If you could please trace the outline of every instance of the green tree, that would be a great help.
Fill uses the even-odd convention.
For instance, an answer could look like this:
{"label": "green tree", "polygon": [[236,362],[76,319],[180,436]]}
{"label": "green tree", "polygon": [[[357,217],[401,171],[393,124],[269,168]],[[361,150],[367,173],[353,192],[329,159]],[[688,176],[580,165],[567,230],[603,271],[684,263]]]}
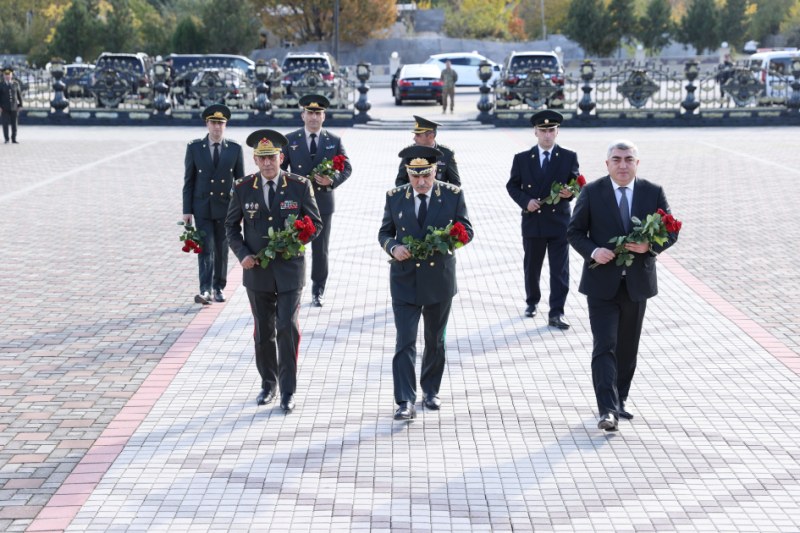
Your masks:
{"label": "green tree", "polygon": [[542,26],[542,4],[544,4],[545,19],[544,22],[548,34],[561,33],[565,23],[570,0],[537,0],[520,0],[515,14],[523,21],[523,26],[527,38],[532,39],[543,39]]}
{"label": "green tree", "polygon": [[170,52],[170,41],[177,18],[178,9],[161,8],[155,7],[150,0],[131,0],[131,10],[134,16],[134,23],[136,27],[137,43],[137,49],[153,56],[160,54],[164,55]]}
{"label": "green tree", "polygon": [[510,39],[509,25],[512,19],[516,2],[512,2],[509,6],[505,0],[461,0],[455,5],[445,8],[445,18],[444,31],[449,36],[462,38],[483,39],[501,39],[506,40]]}
{"label": "green tree", "polygon": [[171,39],[171,51],[175,53],[202,53],[206,51],[207,47],[205,36],[196,23],[192,16],[186,16],[180,20]]}
{"label": "green tree", "polygon": [[106,22],[102,34],[103,39],[102,46],[104,51],[119,52],[135,51],[137,48],[137,38],[136,31],[134,27],[134,17],[131,9],[129,0],[109,0],[110,9],[106,16]]}
{"label": "green tree", "polygon": [[259,26],[255,11],[249,2],[240,0],[215,0],[205,5],[202,12],[202,19],[204,31],[207,38],[209,52],[218,53],[241,54],[249,54],[251,50],[255,48],[258,42],[258,32]]}
{"label": "green tree", "polygon": [[98,56],[101,49],[101,34],[102,24],[98,17],[98,9],[96,3],[92,0],[73,0],[72,4],[66,11],[63,17],[56,27],[53,39],[49,47],[50,55],[59,56],[71,62],[76,56],[93,59]]}
{"label": "green tree", "polygon": [[766,41],[768,37],[779,33],[781,24],[788,16],[792,8],[797,2],[797,0],[752,0],[748,9],[752,14],[748,29],[748,35],[760,42]]}
{"label": "green tree", "polygon": [[617,46],[617,41],[612,34],[613,29],[611,18],[606,10],[602,0],[573,0],[570,5],[564,29],[564,33],[571,39],[577,42],[584,50],[586,54],[604,57],[610,55]]}
{"label": "green tree", "polygon": [[633,40],[637,32],[637,25],[638,21],[635,14],[635,9],[634,0],[611,0],[608,7],[608,12],[611,20],[612,36],[617,42],[617,46],[620,48],[623,42],[630,44]]}
{"label": "green tree", "polygon": [[650,55],[656,55],[670,42],[674,27],[672,20],[671,5],[668,0],[651,0],[647,6],[645,15],[639,20],[637,37]]}
{"label": "green tree", "polygon": [[698,54],[703,54],[705,50],[716,50],[721,43],[718,33],[718,12],[715,5],[714,0],[692,0],[680,23],[679,37],[681,42],[692,45],[696,50]]}
{"label": "green tree", "polygon": [[746,29],[746,20],[745,16],[747,5],[747,0],[727,0],[719,13],[719,24],[718,35],[721,41],[727,41],[729,45],[735,48],[739,48],[745,43]]}

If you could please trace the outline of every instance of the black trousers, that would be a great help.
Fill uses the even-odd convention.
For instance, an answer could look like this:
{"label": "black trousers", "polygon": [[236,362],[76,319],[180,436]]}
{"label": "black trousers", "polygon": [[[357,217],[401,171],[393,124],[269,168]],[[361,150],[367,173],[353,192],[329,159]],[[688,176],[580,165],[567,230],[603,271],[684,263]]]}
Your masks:
{"label": "black trousers", "polygon": [[297,362],[299,355],[300,332],[298,320],[301,290],[278,293],[247,289],[255,324],[254,335],[256,365],[261,378],[261,387],[269,391],[274,390],[279,383],[281,395],[294,394],[296,389]]}
{"label": "black trousers", "polygon": [[11,140],[15,141],[17,136],[18,116],[18,111],[14,111],[2,110],[2,127],[5,141],[9,141],[9,125],[11,130]]}
{"label": "black trousers", "polygon": [[321,215],[323,226],[321,233],[311,242],[312,254],[312,266],[311,270],[312,290],[312,295],[319,295],[324,292],[328,275],[328,250],[331,231],[332,213],[330,214]]}
{"label": "black trousers", "polygon": [[213,289],[223,290],[227,284],[228,261],[228,243],[225,230],[224,219],[208,219],[195,217],[196,228],[205,233],[202,244],[202,251],[198,256],[198,260],[200,287],[200,293]]}
{"label": "black trousers", "polygon": [[538,305],[541,298],[541,293],[539,285],[541,272],[546,253],[549,259],[550,281],[549,316],[554,317],[564,314],[564,308],[569,288],[569,245],[565,235],[557,237],[523,238],[526,299],[527,305]]}
{"label": "black trousers", "polygon": [[421,368],[420,385],[424,394],[438,394],[444,371],[446,358],[445,335],[452,302],[452,298],[438,303],[422,306],[394,301],[392,305],[396,330],[396,347],[393,363],[394,398],[397,404],[406,401],[416,403],[416,378],[415,365],[417,352],[416,344],[419,320],[421,315],[424,321],[424,349]]}
{"label": "black trousers", "polygon": [[617,413],[621,403],[627,400],[637,363],[638,349],[647,301],[636,302],[631,300],[623,280],[615,297],[611,301],[587,296],[591,329],[593,337],[593,347],[591,368],[595,393],[599,412],[601,416],[607,413]]}

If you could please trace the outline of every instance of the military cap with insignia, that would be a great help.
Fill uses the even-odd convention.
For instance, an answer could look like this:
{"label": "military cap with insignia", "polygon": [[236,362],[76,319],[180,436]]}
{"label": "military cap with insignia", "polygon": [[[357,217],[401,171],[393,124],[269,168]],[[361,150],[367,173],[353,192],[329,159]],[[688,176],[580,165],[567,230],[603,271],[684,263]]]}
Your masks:
{"label": "military cap with insignia", "polygon": [[534,127],[541,129],[551,129],[560,125],[564,117],[558,112],[549,109],[547,110],[543,110],[536,113],[531,116],[531,122]]}
{"label": "military cap with insignia", "polygon": [[418,116],[414,115],[415,123],[413,130],[412,129],[413,133],[425,133],[429,131],[436,131],[441,124]]}
{"label": "military cap with insignia", "polygon": [[417,176],[429,174],[436,171],[436,161],[444,155],[441,151],[435,148],[424,146],[413,145],[403,149],[398,155],[403,161],[407,170],[412,174]]}
{"label": "military cap with insignia", "polygon": [[269,129],[261,129],[253,132],[247,137],[246,144],[254,149],[254,155],[259,156],[264,156],[273,155],[281,153],[281,148],[289,143],[287,138],[277,131]]}
{"label": "military cap with insignia", "polygon": [[6,74],[10,74],[14,72],[14,71],[13,67],[7,65],[3,67],[3,73]]}
{"label": "military cap with insignia", "polygon": [[323,111],[330,106],[330,102],[325,96],[316,94],[308,94],[300,98],[299,103],[300,106],[309,111]]}
{"label": "military cap with insignia", "polygon": [[225,104],[212,104],[205,109],[202,113],[202,116],[205,121],[226,122],[231,118],[231,111]]}

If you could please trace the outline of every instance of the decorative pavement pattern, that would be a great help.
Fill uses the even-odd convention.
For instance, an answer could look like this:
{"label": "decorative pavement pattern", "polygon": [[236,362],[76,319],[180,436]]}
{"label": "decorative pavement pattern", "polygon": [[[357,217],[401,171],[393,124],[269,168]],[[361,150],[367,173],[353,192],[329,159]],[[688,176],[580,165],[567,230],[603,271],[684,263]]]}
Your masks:
{"label": "decorative pavement pattern", "polygon": [[[18,145],[0,146],[0,236],[2,244],[0,324],[0,531],[246,531],[270,528],[293,531],[697,531],[800,532],[800,297],[795,214],[798,201],[795,128],[751,129],[561,130],[559,142],[578,151],[582,172],[591,180],[604,174],[605,149],[611,140],[624,136],[640,144],[640,175],[664,184],[675,215],[685,223],[680,240],[659,262],[660,295],[650,301],[630,406],[636,417],[614,434],[598,431],[590,373],[591,340],[584,297],[577,292],[581,261],[572,254],[568,333],[546,327],[543,317],[525,319],[518,214],[504,187],[513,154],[532,145],[531,130],[439,131],[440,140],[456,150],[477,239],[458,253],[459,288],[448,330],[448,361],[440,412],[420,410],[414,423],[393,421],[391,365],[394,338],[386,256],[377,243],[385,190],[392,187],[399,149],[411,141],[410,131],[341,130],[355,173],[337,193],[327,306],[317,310],[304,294],[297,409],[286,417],[276,405],[256,407],[258,380],[253,360],[252,323],[238,265],[231,269],[226,303],[202,308],[192,302],[197,280],[195,257],[182,254],[177,239],[184,146],[205,129],[21,127]],[[230,127],[228,136],[242,142],[249,131]]]}

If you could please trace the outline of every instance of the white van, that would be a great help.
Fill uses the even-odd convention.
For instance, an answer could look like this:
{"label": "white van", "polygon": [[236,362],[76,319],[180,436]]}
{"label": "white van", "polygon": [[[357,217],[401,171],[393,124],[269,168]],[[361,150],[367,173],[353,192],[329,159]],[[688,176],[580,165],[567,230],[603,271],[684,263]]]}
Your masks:
{"label": "white van", "polygon": [[794,80],[792,73],[792,61],[796,58],[800,58],[800,53],[794,48],[790,49],[757,52],[750,56],[747,62],[748,67],[754,74],[757,80],[765,86],[765,95],[774,98],[788,98],[792,94],[791,84]]}

